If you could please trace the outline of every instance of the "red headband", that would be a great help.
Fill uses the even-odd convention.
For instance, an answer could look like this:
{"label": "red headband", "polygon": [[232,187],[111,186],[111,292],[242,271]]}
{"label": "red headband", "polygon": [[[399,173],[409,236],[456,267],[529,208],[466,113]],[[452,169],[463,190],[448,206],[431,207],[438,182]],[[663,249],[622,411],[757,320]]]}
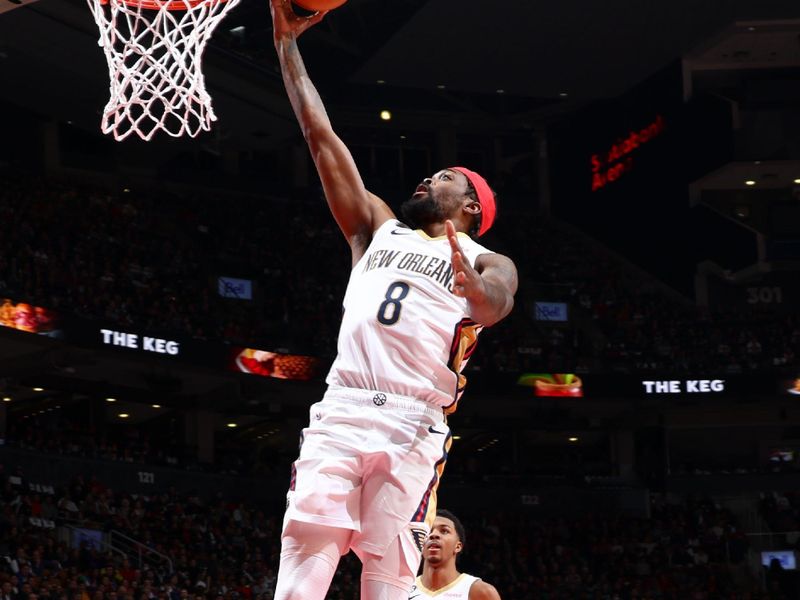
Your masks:
{"label": "red headband", "polygon": [[495,220],[496,212],[496,206],[494,194],[484,178],[479,174],[464,167],[450,167],[451,170],[455,170],[465,175],[475,190],[482,209],[481,225],[478,234],[480,236],[486,233],[490,228]]}

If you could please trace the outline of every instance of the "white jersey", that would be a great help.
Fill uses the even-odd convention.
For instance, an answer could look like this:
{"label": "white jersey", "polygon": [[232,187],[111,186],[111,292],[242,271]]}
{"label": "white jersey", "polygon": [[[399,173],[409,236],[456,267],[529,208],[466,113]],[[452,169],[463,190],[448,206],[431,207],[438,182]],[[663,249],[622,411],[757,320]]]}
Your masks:
{"label": "white jersey", "polygon": [[461,572],[454,581],[440,589],[435,591],[427,589],[422,583],[421,577],[417,577],[409,595],[409,600],[468,600],[471,586],[481,579]]}
{"label": "white jersey", "polygon": [[[466,300],[452,294],[454,275],[451,262],[451,251],[447,237],[430,238],[421,230],[412,230],[398,221],[391,219],[379,227],[364,255],[353,268],[344,299],[344,312],[338,340],[338,354],[326,380],[331,385],[389,392],[417,398],[453,411],[466,383],[462,371],[475,348],[482,326],[469,318]],[[468,262],[473,266],[478,255],[491,252],[460,232],[459,241]]]}

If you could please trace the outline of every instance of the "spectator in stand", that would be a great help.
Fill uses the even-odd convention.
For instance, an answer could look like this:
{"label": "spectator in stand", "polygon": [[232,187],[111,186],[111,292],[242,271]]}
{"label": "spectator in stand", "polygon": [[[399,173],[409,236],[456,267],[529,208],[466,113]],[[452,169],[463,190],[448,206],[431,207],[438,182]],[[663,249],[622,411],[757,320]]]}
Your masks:
{"label": "spectator in stand", "polygon": [[[55,530],[33,525],[27,511],[37,494],[14,485],[9,494],[7,477],[0,505],[0,591],[16,600],[24,594],[57,600],[187,599],[270,600],[274,589],[280,517],[250,503],[228,502],[219,497],[207,500],[170,491],[139,498],[107,490],[105,495],[112,514],[121,513],[126,502],[132,515],[140,502],[145,517],[125,523],[95,509],[102,482],[79,479],[55,494],[56,503],[69,493],[79,510],[78,526],[92,529],[121,528],[125,534],[172,558],[175,572],[169,573],[162,562],[142,568],[118,555],[85,545],[76,549],[59,540]],[[730,552],[733,542],[743,542],[732,514],[709,499],[673,504],[658,496],[652,496],[649,518],[591,513],[558,517],[543,517],[524,512],[478,512],[463,520],[470,531],[470,549],[459,568],[469,572],[477,572],[494,584],[504,597],[543,600],[585,598],[645,598],[682,600],[696,598],[768,598],[756,588],[746,589],[732,578],[728,562],[744,561],[745,551]],[[359,564],[347,558],[341,562],[329,597],[350,600],[357,597]],[[796,511],[794,500],[770,496],[785,511]],[[769,598],[793,599],[776,589]]]}

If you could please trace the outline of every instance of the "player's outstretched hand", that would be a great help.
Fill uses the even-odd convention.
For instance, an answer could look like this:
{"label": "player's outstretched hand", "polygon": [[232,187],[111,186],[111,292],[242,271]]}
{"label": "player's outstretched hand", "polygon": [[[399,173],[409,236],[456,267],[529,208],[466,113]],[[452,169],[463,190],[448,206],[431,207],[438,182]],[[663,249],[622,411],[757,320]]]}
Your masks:
{"label": "player's outstretched hand", "polygon": [[485,283],[480,275],[470,264],[466,258],[458,241],[457,232],[453,223],[448,219],[445,223],[446,233],[451,249],[451,263],[453,267],[454,277],[453,293],[457,296],[466,298],[469,302],[480,302],[484,300],[486,294]]}
{"label": "player's outstretched hand", "polygon": [[274,35],[275,40],[286,36],[290,36],[296,38],[308,29],[323,19],[328,11],[320,11],[306,17],[302,17],[297,15],[292,8],[290,0],[270,0],[270,8],[272,16]]}

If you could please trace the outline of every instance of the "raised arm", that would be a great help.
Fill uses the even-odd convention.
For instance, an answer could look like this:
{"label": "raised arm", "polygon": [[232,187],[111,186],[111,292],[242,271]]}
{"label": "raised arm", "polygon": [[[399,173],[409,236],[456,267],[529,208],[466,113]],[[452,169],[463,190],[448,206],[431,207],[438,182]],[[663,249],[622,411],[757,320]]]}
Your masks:
{"label": "raised arm", "polygon": [[289,0],[270,0],[274,31],[274,40],[287,93],[319,174],[327,201],[335,219],[351,247],[354,263],[361,257],[369,243],[373,233],[383,222],[394,217],[390,208],[379,198],[366,190],[351,153],[339,137],[335,134],[322,101],[307,73],[297,45],[299,35],[322,19],[326,12],[320,12],[310,17],[299,17],[294,13]]}

